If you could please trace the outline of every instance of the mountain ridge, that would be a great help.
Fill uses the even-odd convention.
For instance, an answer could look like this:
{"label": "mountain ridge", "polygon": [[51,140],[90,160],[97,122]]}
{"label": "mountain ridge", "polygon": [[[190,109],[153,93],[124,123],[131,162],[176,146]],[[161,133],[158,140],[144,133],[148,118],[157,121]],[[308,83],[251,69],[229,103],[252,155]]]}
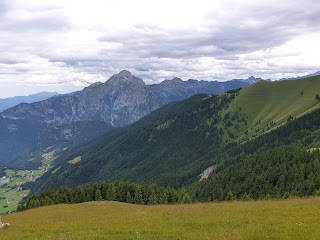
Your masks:
{"label": "mountain ridge", "polygon": [[60,94],[56,92],[38,92],[40,93],[33,94],[26,96],[17,96],[8,98],[4,98],[0,99],[0,112],[1,112],[14,106],[24,102],[27,103],[31,103],[44,100],[54,96],[56,96]]}
{"label": "mountain ridge", "polygon": [[[160,84],[154,85],[146,85],[143,80],[134,76],[129,72],[125,70],[112,76],[109,80],[104,83],[95,83],[87,87],[80,91],[56,96],[39,102],[29,104],[23,103],[4,111],[0,115],[0,133],[3,139],[0,138],[0,149],[3,153],[0,157],[0,164],[4,162],[10,163],[10,159],[14,158],[22,150],[30,146],[38,139],[40,134],[47,128],[68,124],[81,121],[102,121],[116,127],[123,126],[134,122],[160,107],[173,101],[180,101],[199,93],[216,94],[232,89],[248,85],[249,83],[232,81],[224,83],[200,81],[184,81],[176,79],[172,81],[166,81]],[[25,129],[24,122],[29,126],[30,132],[26,135],[22,135],[22,130]]]}
{"label": "mountain ridge", "polygon": [[[256,93],[260,99],[262,90],[266,97],[279,96],[271,104],[277,116],[281,118],[278,106],[288,108],[293,107],[299,103],[310,103],[310,112],[320,108],[320,104],[314,94],[317,88],[320,92],[319,77],[301,79],[296,82],[271,82],[263,81],[242,89],[234,90],[218,95],[197,95],[183,101],[171,103],[155,111],[129,126],[119,133],[110,138],[106,136],[78,150],[75,149],[67,154],[58,158],[56,164],[61,168],[53,174],[47,173],[37,185],[37,189],[66,185],[73,187],[80,185],[103,180],[114,181],[123,181],[152,182],[178,188],[197,181],[199,174],[212,165],[217,165],[216,172],[233,164],[241,157],[248,156],[239,154],[247,147],[249,155],[254,153],[252,149],[262,151],[265,145],[262,139],[267,139],[269,148],[274,148],[276,134],[271,131],[280,132],[280,136],[291,137],[297,143],[303,138],[313,137],[314,125],[309,135],[296,138],[295,131],[299,134],[303,134],[302,125],[288,124],[292,121],[307,122],[308,117],[312,116],[313,125],[319,112],[309,115],[305,108],[297,108],[296,115],[292,115],[292,120],[287,118],[287,112],[282,112],[286,122],[273,123],[274,119],[265,123],[256,118],[259,114],[250,115],[245,107],[247,101],[257,105],[256,110],[264,111],[260,103],[254,99]],[[304,95],[295,102],[291,101],[291,95],[298,95],[302,86],[306,87]],[[71,166],[67,161],[81,155],[81,162]],[[288,129],[285,136],[278,128],[282,126]],[[246,138],[239,142],[238,137],[246,131]],[[282,97],[283,88],[287,90],[286,95],[290,98]],[[280,144],[285,145],[290,140],[286,139]],[[290,126],[295,126],[294,131],[290,133]],[[272,127],[272,130],[262,126],[262,124]],[[227,193],[223,192],[221,197],[225,198]],[[299,148],[299,154],[306,151]],[[292,151],[284,146],[285,151]],[[281,151],[281,147],[274,151]],[[295,86],[290,89],[289,85]]]}

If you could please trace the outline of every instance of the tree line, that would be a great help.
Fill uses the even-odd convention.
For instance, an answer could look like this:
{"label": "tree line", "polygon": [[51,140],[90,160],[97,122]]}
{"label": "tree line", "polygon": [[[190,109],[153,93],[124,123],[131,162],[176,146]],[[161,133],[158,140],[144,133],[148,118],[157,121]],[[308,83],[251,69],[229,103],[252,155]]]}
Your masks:
{"label": "tree line", "polygon": [[25,204],[19,204],[16,211],[20,211],[28,209],[56,204],[72,204],[91,201],[104,201],[102,200],[125,202],[135,204],[163,204],[186,203],[191,203],[193,200],[186,190],[176,190],[172,188],[168,188],[160,187],[154,184],[149,184],[143,185],[127,182],[119,182],[115,183],[107,182],[102,183],[98,183],[88,186],[83,186],[72,189],[67,187],[53,190],[49,190],[39,194],[30,196]]}

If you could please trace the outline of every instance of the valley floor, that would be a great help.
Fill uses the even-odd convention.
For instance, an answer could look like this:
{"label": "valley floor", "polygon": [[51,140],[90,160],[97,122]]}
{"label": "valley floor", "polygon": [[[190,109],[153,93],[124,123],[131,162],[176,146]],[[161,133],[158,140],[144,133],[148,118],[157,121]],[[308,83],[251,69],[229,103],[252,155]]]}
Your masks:
{"label": "valley floor", "polygon": [[20,201],[29,194],[29,190],[24,188],[23,183],[30,182],[34,181],[45,173],[51,166],[51,162],[55,159],[54,152],[50,152],[43,155],[42,166],[37,169],[29,170],[14,170],[8,169],[5,171],[6,175],[0,177],[0,214],[3,214],[15,211]]}
{"label": "valley floor", "polygon": [[10,239],[153,239],[232,239],[320,239],[320,198],[313,198],[265,201],[211,203],[170,205],[153,205],[146,206],[112,202],[92,202],[70,205],[57,205],[39,208],[3,216],[2,221],[11,224],[0,230],[1,240]]}

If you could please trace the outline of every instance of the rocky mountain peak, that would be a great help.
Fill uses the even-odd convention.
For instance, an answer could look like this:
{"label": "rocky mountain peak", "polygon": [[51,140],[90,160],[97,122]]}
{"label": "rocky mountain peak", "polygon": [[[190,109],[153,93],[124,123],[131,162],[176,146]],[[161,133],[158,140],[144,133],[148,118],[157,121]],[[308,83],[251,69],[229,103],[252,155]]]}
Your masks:
{"label": "rocky mountain peak", "polygon": [[175,77],[170,81],[177,82],[183,82],[183,80],[181,78]]}
{"label": "rocky mountain peak", "polygon": [[123,77],[131,77],[132,76],[131,72],[130,72],[126,70],[124,70],[120,71],[117,75]]}
{"label": "rocky mountain peak", "polygon": [[132,83],[136,85],[136,84],[141,85],[145,85],[144,81],[142,79],[138,78],[133,75],[128,71],[127,70],[123,70],[117,74],[114,75],[107,80],[106,84],[109,85],[129,84],[133,84]]}

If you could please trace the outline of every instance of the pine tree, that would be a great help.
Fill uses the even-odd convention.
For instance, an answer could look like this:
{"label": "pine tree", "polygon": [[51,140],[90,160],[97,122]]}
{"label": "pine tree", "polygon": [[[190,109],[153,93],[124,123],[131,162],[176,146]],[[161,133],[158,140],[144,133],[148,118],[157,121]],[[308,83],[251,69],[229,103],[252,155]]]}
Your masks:
{"label": "pine tree", "polygon": [[149,191],[148,200],[148,204],[157,204],[158,202],[156,194],[154,189],[151,189],[150,193]]}
{"label": "pine tree", "polygon": [[187,192],[184,192],[182,198],[182,202],[185,203],[192,203],[192,200],[190,196]]}
{"label": "pine tree", "polygon": [[101,193],[99,189],[98,188],[95,192],[95,201],[102,201],[102,198]]}
{"label": "pine tree", "polygon": [[112,201],[116,200],[116,188],[114,184],[110,184],[109,188],[108,189],[106,198],[108,201]]}
{"label": "pine tree", "polygon": [[159,199],[159,203],[162,204],[167,204],[168,202],[168,195],[166,191],[163,191],[160,196]]}
{"label": "pine tree", "polygon": [[22,211],[26,209],[26,206],[23,204],[19,204],[17,207],[16,211],[18,211],[16,212]]}
{"label": "pine tree", "polygon": [[232,201],[236,199],[232,191],[230,190],[229,190],[225,199],[225,200],[230,201]]}
{"label": "pine tree", "polygon": [[144,203],[143,201],[142,190],[140,186],[138,186],[135,188],[134,197],[134,203],[138,204],[142,204]]}
{"label": "pine tree", "polygon": [[133,200],[131,195],[129,191],[128,190],[126,197],[126,202],[129,203],[133,203]]}

